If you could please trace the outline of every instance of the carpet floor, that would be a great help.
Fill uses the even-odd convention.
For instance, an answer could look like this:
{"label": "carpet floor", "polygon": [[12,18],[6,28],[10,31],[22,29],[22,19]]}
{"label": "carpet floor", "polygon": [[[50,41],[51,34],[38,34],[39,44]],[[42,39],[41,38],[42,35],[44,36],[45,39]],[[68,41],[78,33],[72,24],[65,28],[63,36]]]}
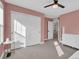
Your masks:
{"label": "carpet floor", "polygon": [[77,51],[76,49],[66,46],[64,46],[60,45],[62,50],[63,50],[64,54],[65,55],[59,56],[58,55],[58,54],[56,50],[56,48],[54,44],[54,40],[48,40],[50,41],[46,41],[45,44],[38,45],[26,47],[27,48],[23,48],[16,50],[15,49],[15,53],[12,53],[11,57],[7,58],[8,59],[68,59],[73,53]]}

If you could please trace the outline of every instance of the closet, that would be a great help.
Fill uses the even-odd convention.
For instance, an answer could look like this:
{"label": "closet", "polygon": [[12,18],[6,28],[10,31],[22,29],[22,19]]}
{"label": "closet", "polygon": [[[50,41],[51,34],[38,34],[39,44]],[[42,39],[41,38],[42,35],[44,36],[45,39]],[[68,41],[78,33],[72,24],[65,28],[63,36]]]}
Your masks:
{"label": "closet", "polygon": [[[41,40],[41,21],[40,17],[35,16],[28,14],[21,13],[19,12],[11,11],[11,30],[12,36],[11,34],[12,40],[16,41],[15,46],[15,48],[26,47],[26,46],[30,46],[38,44],[40,44]],[[16,22],[20,25],[15,25],[17,24],[13,22]]]}

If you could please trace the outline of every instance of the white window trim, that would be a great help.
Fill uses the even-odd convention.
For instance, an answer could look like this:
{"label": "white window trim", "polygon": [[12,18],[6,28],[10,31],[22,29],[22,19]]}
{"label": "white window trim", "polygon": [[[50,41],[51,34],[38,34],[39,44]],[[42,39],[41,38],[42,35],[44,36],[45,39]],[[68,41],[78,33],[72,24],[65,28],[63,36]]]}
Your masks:
{"label": "white window trim", "polygon": [[[26,37],[26,27],[18,21],[16,20],[14,20],[14,32],[15,32],[23,36]],[[18,31],[20,31],[18,32]],[[19,27],[18,26],[19,26]],[[18,29],[19,28],[19,29]]]}

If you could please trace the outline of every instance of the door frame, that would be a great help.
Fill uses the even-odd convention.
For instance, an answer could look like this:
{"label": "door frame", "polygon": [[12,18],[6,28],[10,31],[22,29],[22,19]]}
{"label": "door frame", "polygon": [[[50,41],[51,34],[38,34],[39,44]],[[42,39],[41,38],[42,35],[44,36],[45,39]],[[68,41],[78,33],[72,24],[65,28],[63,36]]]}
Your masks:
{"label": "door frame", "polygon": [[[52,26],[53,24],[53,19],[52,19],[48,21],[48,26],[50,21],[51,23],[52,21]],[[48,29],[48,40],[50,40],[49,37],[49,26]],[[53,38],[53,33],[52,35],[52,40]],[[53,27],[52,28],[53,30]],[[53,32],[53,31],[52,30],[52,32]]]}

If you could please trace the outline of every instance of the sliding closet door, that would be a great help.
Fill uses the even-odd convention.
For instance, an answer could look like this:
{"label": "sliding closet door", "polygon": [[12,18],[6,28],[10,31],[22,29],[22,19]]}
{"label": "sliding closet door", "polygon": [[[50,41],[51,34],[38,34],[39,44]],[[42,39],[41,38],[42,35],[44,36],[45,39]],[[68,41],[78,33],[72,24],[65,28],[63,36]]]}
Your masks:
{"label": "sliding closet door", "polygon": [[[23,41],[26,46],[31,46],[31,45],[40,44],[41,41],[41,18],[36,16],[30,15],[30,14],[24,14],[24,13],[14,12],[13,10],[11,14],[11,19],[12,21],[11,24],[12,24],[11,28],[12,30],[11,31],[13,33],[17,32],[16,34],[12,35],[13,38],[12,39],[14,39],[15,41],[18,40],[19,42],[22,42]],[[26,28],[26,31],[24,31],[24,33],[26,34],[25,37],[19,33],[18,33],[18,31],[21,30],[19,29],[20,28],[20,25],[23,25]],[[18,27],[17,26],[16,27],[13,26],[17,24],[15,24],[13,25],[12,23],[14,22],[14,20],[15,20],[20,23]],[[18,45],[18,47],[20,47],[20,44],[18,44],[18,41],[17,44],[15,46],[17,46]],[[20,34],[20,35],[19,35],[18,36],[16,35],[17,33]],[[18,30],[15,30],[15,28],[18,28]],[[15,38],[14,36],[16,36]],[[23,32],[23,31],[20,31]],[[19,27],[19,28],[18,27]],[[14,29],[14,30],[13,29]],[[22,46],[22,45],[21,45]]]}
{"label": "sliding closet door", "polygon": [[28,38],[27,36],[28,40],[27,38],[27,44],[28,46],[38,44],[40,44],[41,40],[41,19],[38,17],[30,15],[29,17],[30,17],[28,20],[30,28],[29,26],[27,30],[29,31],[27,32]]}

